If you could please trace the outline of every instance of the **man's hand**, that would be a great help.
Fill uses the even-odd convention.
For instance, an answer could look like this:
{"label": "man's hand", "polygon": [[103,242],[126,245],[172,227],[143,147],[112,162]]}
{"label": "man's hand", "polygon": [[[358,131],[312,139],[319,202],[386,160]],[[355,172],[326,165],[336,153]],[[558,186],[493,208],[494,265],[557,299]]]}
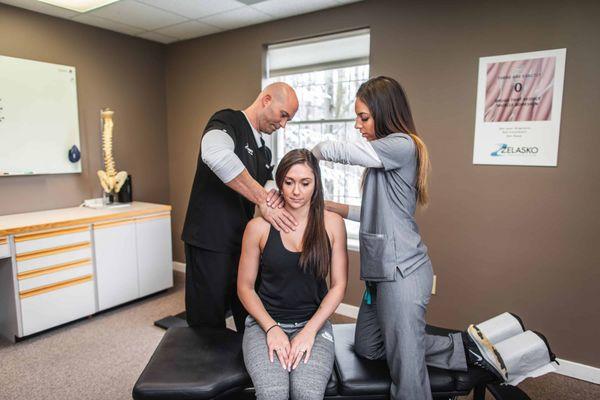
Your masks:
{"label": "man's hand", "polygon": [[283,197],[279,192],[279,191],[275,189],[271,189],[268,193],[266,201],[268,206],[275,209],[278,208],[283,208],[285,204]]}
{"label": "man's hand", "polygon": [[287,369],[289,359],[290,343],[288,337],[279,326],[274,326],[276,327],[271,328],[267,334],[267,341],[269,358],[272,364],[274,361],[274,352],[275,352],[283,368]]}
{"label": "man's hand", "polygon": [[267,221],[276,229],[281,232],[282,231],[287,233],[296,229],[296,227],[298,224],[294,217],[283,208],[272,208],[265,203],[259,206],[260,212],[262,217]]}

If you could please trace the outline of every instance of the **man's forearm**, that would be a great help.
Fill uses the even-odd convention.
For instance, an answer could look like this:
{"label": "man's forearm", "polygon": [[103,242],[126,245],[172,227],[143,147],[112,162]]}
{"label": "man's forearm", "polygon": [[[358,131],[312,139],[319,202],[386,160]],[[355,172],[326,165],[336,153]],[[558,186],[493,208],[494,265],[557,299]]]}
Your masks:
{"label": "man's forearm", "polygon": [[266,189],[261,186],[249,173],[246,168],[240,174],[230,181],[226,183],[226,185],[240,194],[250,201],[257,205],[264,204],[266,201],[268,193]]}
{"label": "man's forearm", "polygon": [[226,185],[252,202],[259,207],[260,215],[268,222],[279,231],[289,232],[295,230],[298,224],[295,218],[284,209],[280,207],[277,197],[269,196],[269,192],[251,177],[245,168],[239,175],[232,180],[226,183]]}

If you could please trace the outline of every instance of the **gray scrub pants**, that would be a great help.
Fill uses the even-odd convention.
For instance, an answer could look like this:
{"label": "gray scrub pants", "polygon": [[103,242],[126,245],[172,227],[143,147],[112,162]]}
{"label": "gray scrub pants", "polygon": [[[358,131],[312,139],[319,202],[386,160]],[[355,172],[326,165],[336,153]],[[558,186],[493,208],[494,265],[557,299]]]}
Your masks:
{"label": "gray scrub pants", "polygon": [[371,304],[362,303],[359,310],[355,339],[355,352],[361,357],[374,360],[386,359],[392,380],[391,391],[391,400],[427,400],[432,399],[430,384],[426,365],[451,370],[466,371],[467,367],[463,343],[460,333],[443,336],[429,335],[425,333],[425,313],[431,294],[433,275],[431,263],[428,262],[403,278],[397,270],[395,281],[385,282],[375,282],[376,290],[372,290]]}
{"label": "gray scrub pants", "polygon": [[[328,320],[319,331],[316,336],[308,363],[304,364],[303,360],[298,364],[297,368],[289,372],[283,369],[275,353],[273,364],[269,359],[266,334],[253,317],[247,316],[242,346],[245,365],[254,385],[257,400],[323,400],[325,390],[332,373],[334,360],[334,342],[331,324]],[[290,340],[301,330],[305,323],[295,325],[279,324]]]}

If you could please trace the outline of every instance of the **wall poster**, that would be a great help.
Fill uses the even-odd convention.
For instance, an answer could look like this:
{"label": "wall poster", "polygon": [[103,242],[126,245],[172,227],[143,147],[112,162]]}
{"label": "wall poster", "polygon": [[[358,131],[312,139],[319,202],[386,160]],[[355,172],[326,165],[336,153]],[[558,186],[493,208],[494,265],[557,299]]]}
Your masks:
{"label": "wall poster", "polygon": [[558,147],[566,53],[566,49],[550,50],[480,58],[479,67],[473,164],[543,166],[557,166]]}

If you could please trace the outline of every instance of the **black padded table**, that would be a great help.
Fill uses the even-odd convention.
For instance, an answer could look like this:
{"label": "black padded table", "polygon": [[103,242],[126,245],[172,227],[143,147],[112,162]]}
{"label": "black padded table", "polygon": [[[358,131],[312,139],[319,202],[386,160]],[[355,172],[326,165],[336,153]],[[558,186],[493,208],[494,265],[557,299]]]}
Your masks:
{"label": "black padded table", "polygon": [[[137,400],[246,399],[255,398],[250,378],[245,369],[242,353],[242,336],[228,329],[173,327],[167,331],[133,388],[133,398]],[[333,325],[335,342],[335,366],[325,394],[326,399],[366,400],[389,399],[390,376],[385,361],[368,361],[356,356],[353,349],[355,324]],[[467,372],[448,371],[435,368],[428,368],[433,396],[438,399],[448,399],[474,391],[474,400],[484,400],[486,384],[495,384],[493,375],[474,367]],[[514,391],[500,390],[494,385],[495,390],[490,392],[496,399],[511,400],[525,400],[529,398],[516,387]],[[444,335],[455,331],[429,326],[427,332]]]}
{"label": "black padded table", "polygon": [[133,392],[133,399],[212,399],[219,395],[238,392],[252,384],[244,366],[241,348],[242,344],[242,336],[233,331],[227,329],[217,330],[206,328],[174,327],[168,329],[134,387]]}
{"label": "black padded table", "polygon": [[[354,338],[355,324],[334,325],[335,351],[335,371],[339,378],[339,393],[347,396],[377,395],[388,396],[391,382],[388,368],[385,361],[371,361],[357,357],[354,351]],[[485,371],[474,367],[468,372],[451,371],[430,367],[428,369],[431,387],[435,398],[448,398],[465,395],[478,386],[483,390],[486,384],[494,381],[494,377]],[[427,326],[427,332],[431,334],[446,335],[455,331],[431,326]]]}

